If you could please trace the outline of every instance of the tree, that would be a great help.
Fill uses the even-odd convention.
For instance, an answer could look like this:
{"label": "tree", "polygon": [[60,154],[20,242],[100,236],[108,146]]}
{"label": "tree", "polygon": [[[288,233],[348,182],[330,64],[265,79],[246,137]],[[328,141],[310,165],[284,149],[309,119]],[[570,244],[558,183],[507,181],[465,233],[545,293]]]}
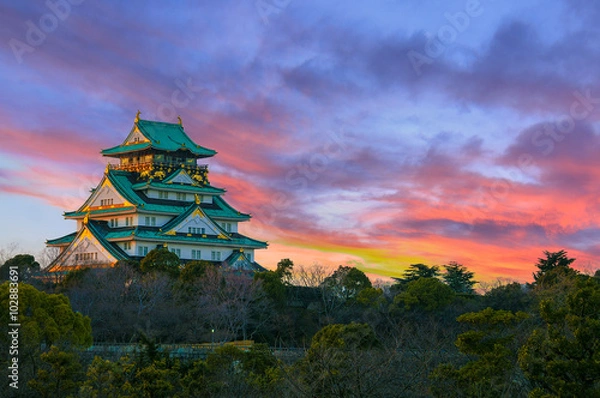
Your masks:
{"label": "tree", "polygon": [[28,385],[43,397],[67,397],[76,392],[82,375],[81,369],[82,367],[77,357],[74,353],[61,351],[58,347],[52,346],[48,352],[41,354],[42,366],[37,372],[37,377],[29,381]]}
{"label": "tree", "polygon": [[207,268],[215,267],[211,262],[204,260],[197,260],[195,261],[190,261],[184,265],[180,272],[179,278],[181,282],[185,283],[194,281],[204,276],[206,272]]}
{"label": "tree", "polygon": [[[49,294],[42,292],[27,284],[22,283],[18,284],[18,289],[6,282],[0,286],[0,302],[3,308],[9,308],[9,300],[12,294],[18,295],[18,322],[21,326],[21,341],[24,347],[35,347],[39,350],[42,345],[48,348],[53,345],[63,348],[76,347],[80,348],[89,346],[92,342],[90,320],[91,319],[73,311],[68,298],[62,294]],[[15,322],[9,318],[9,311],[2,311],[0,315],[0,320],[5,325]],[[7,337],[3,334],[0,341],[6,342]]]}
{"label": "tree", "polygon": [[532,296],[529,289],[526,286],[516,282],[510,283],[494,287],[484,295],[483,300],[486,306],[488,306],[494,309],[500,309],[514,311],[524,311],[531,310],[532,302]]}
{"label": "tree", "polygon": [[277,272],[271,271],[264,271],[262,272],[258,272],[254,274],[254,281],[259,281],[263,290],[266,294],[269,299],[279,308],[283,308],[286,303],[286,287],[280,276]]}
{"label": "tree", "polygon": [[547,299],[540,302],[540,314],[545,326],[536,329],[519,352],[519,364],[527,376],[536,386],[532,396],[537,397],[600,397],[600,284],[595,278],[583,277],[576,281],[575,285],[564,300]]}
{"label": "tree", "polygon": [[430,267],[424,264],[418,263],[420,264],[413,264],[409,265],[408,269],[404,271],[402,278],[396,279],[402,283],[407,283],[420,278],[436,278],[440,275],[439,266],[432,266]]}
{"label": "tree", "polygon": [[467,268],[462,265],[455,262],[451,262],[447,265],[444,265],[445,272],[442,277],[444,281],[455,293],[462,294],[474,294],[473,285],[477,282],[472,280],[474,273],[467,270]]}
{"label": "tree", "polygon": [[311,345],[305,358],[297,364],[293,371],[297,369],[299,373],[299,383],[295,385],[301,396],[338,397],[352,396],[363,397],[380,395],[374,392],[382,386],[380,378],[388,364],[383,355],[379,355],[382,351],[382,346],[371,327],[366,324],[353,323],[349,324],[334,324],[326,326],[316,333],[312,340]]}
{"label": "tree", "polygon": [[164,248],[157,248],[150,251],[140,262],[140,269],[145,273],[158,271],[160,272],[164,272],[174,277],[179,276],[180,259],[176,254],[163,247]]}
{"label": "tree", "polygon": [[435,396],[446,397],[451,390],[457,396],[482,397],[521,396],[526,388],[524,379],[516,365],[516,349],[513,343],[515,338],[514,331],[528,316],[525,312],[513,312],[488,308],[481,311],[463,314],[457,318],[458,322],[470,325],[473,329],[459,335],[456,341],[456,345],[461,353],[469,356],[470,360],[464,365],[460,367],[447,363],[436,368],[431,377],[433,381],[432,391]]}
{"label": "tree", "polygon": [[308,267],[301,265],[295,268],[294,275],[293,284],[300,286],[314,288],[321,286],[327,275],[327,273],[324,266],[316,263]]}
{"label": "tree", "polygon": [[[73,311],[67,297],[61,294],[49,294],[40,291],[30,285],[23,283],[13,283],[5,282],[0,287],[0,308],[6,309],[0,312],[0,322],[4,325],[19,324],[18,330],[19,378],[19,392],[27,397],[27,380],[37,376],[44,378],[44,374],[37,373],[40,366],[51,374],[53,370],[59,371],[62,354],[58,356],[53,353],[41,358],[41,354],[48,351],[52,345],[57,347],[55,351],[65,352],[71,349],[88,347],[92,341],[90,318],[84,316]],[[12,336],[3,332],[0,336],[0,347],[8,347],[12,345]],[[1,367],[6,365],[6,356],[1,356],[0,361]]]}
{"label": "tree", "polygon": [[361,271],[355,267],[343,266],[340,265],[336,271],[324,280],[323,285],[329,289],[333,294],[336,297],[344,301],[354,298],[362,290],[373,286],[367,276]]}
{"label": "tree", "polygon": [[294,264],[292,260],[286,258],[279,261],[276,268],[275,272],[279,277],[284,284],[289,285],[293,277],[293,270]]}
{"label": "tree", "polygon": [[103,397],[126,397],[132,395],[132,387],[128,379],[126,370],[123,365],[123,361],[113,362],[96,356],[87,369],[85,380],[82,385],[79,392],[80,397],[98,398]]}
{"label": "tree", "polygon": [[40,266],[33,256],[29,254],[19,254],[7,260],[0,268],[0,274],[3,280],[9,280],[9,269],[16,269],[18,273],[18,279],[21,281],[27,281],[34,275],[40,271]]}
{"label": "tree", "polygon": [[[544,251],[545,258],[539,258],[536,265],[539,270],[533,274],[534,280],[534,284],[551,284],[556,281],[559,274],[574,274],[577,272],[569,266],[576,260],[573,258],[568,258],[566,250],[561,250],[557,252]],[[558,270],[560,271],[551,272],[551,271]]]}
{"label": "tree", "polygon": [[455,295],[454,291],[447,285],[435,278],[419,278],[408,283],[405,290],[394,297],[393,308],[408,310],[414,308],[418,308],[427,311],[436,311],[446,306],[454,301]]}
{"label": "tree", "polygon": [[205,274],[198,282],[198,294],[195,299],[193,305],[197,318],[201,320],[207,325],[209,330],[215,330],[217,339],[221,341],[233,340],[240,337],[245,340],[253,335],[258,327],[270,316],[270,308],[260,283],[252,279],[246,274],[239,274],[219,269],[209,268]]}

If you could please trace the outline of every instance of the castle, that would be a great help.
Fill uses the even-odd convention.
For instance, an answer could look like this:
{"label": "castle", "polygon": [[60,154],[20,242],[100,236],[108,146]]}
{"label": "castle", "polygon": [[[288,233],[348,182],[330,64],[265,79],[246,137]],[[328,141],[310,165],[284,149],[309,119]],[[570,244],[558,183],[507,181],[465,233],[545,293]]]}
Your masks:
{"label": "castle", "polygon": [[258,271],[264,269],[254,261],[255,250],[266,248],[267,243],[244,236],[238,232],[239,223],[250,220],[250,215],[237,211],[222,198],[226,190],[210,185],[208,178],[208,166],[197,161],[214,156],[216,152],[193,142],[185,132],[180,118],[178,123],[167,123],[139,119],[139,110],[133,127],[122,144],[102,151],[102,155],[119,160],[119,163],[109,163],[99,184],[78,210],[64,213],[64,218],[77,221],[77,231],[59,238],[47,240],[47,246],[60,248],[60,253],[46,270],[52,273],[64,274],[70,270],[85,267],[111,267],[121,260],[140,260],[154,248],[167,248],[185,262],[195,260],[204,260],[237,270]]}

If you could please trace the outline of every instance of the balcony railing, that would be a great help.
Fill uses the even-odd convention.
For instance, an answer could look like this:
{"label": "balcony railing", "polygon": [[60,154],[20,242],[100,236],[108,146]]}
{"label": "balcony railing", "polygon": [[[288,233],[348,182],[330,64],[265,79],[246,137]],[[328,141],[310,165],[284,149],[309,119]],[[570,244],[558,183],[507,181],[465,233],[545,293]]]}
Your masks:
{"label": "balcony railing", "polygon": [[208,171],[208,164],[197,165],[199,164],[187,164],[183,163],[167,162],[152,161],[150,162],[134,162],[126,164],[116,164],[108,163],[108,169],[140,172],[154,169],[159,170],[170,169],[174,170],[179,169],[185,169],[193,172],[195,171],[204,173]]}

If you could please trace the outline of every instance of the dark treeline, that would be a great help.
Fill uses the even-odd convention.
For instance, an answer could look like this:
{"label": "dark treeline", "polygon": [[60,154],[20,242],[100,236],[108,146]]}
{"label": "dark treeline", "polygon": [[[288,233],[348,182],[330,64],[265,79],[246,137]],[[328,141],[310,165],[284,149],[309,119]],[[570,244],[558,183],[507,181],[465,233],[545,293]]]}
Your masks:
{"label": "dark treeline", "polygon": [[[139,263],[120,263],[112,269],[83,269],[70,272],[59,282],[40,278],[39,266],[31,255],[17,255],[0,267],[3,277],[9,279],[9,268],[19,269],[19,321],[21,325],[19,355],[19,390],[11,388],[5,378],[0,396],[47,397],[533,397],[600,397],[600,273],[590,277],[575,270],[566,251],[543,253],[530,284],[499,283],[483,293],[474,292],[474,274],[461,264],[451,263],[440,267],[414,263],[394,283],[375,287],[362,271],[342,265],[329,274],[321,266],[301,267],[286,258],[278,263],[276,270],[251,275],[218,268],[208,262],[196,261],[180,266],[179,258],[166,250],[155,250]],[[93,343],[138,343],[136,352],[111,358],[89,358],[84,351]],[[217,347],[204,359],[182,359],[159,348],[164,344],[191,344],[210,343]],[[0,284],[0,300],[9,308],[10,284]],[[253,340],[249,349],[221,343],[238,340]],[[11,358],[3,348],[1,366],[7,370]],[[278,351],[292,347],[296,356],[279,356]],[[11,337],[2,333],[2,347],[8,347]],[[0,316],[4,326],[10,323],[6,309]]]}

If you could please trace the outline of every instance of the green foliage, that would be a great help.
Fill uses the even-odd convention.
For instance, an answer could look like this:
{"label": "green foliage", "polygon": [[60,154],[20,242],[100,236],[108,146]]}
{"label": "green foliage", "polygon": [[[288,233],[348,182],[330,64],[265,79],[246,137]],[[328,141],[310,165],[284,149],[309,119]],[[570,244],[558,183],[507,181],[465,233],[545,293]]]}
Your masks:
{"label": "green foliage", "polygon": [[117,397],[128,397],[133,396],[133,390],[131,385],[128,380],[128,375],[126,369],[121,362],[113,362],[109,360],[105,360],[96,356],[88,367],[85,380],[80,388],[79,397],[86,398]]}
{"label": "green foliage", "polygon": [[334,324],[326,326],[316,333],[312,339],[311,346],[308,352],[309,358],[324,350],[333,349],[353,350],[362,349],[367,349],[376,347],[380,344],[373,330],[368,324],[354,323],[348,324]]}
{"label": "green foliage", "polygon": [[204,260],[194,260],[196,261],[191,261],[185,264],[181,270],[179,276],[180,281],[185,282],[192,282],[197,280],[205,275],[208,268],[215,267],[211,262]]}
{"label": "green foliage", "polygon": [[82,375],[81,368],[82,368],[76,355],[72,353],[61,351],[57,346],[52,346],[49,351],[41,354],[42,365],[38,371],[36,377],[28,382],[29,387],[38,392],[41,397],[66,397],[76,392]]}
{"label": "green foliage", "polygon": [[282,376],[279,370],[279,364],[267,346],[263,344],[254,344],[248,351],[244,351],[232,345],[226,345],[219,347],[209,354],[206,361],[196,361],[182,379],[182,384],[185,396],[193,397],[202,396],[269,396],[282,382]]}
{"label": "green foliage", "polygon": [[277,274],[284,284],[289,284],[293,276],[293,267],[294,265],[292,260],[288,259],[283,259],[278,262],[276,270],[274,272]]}
{"label": "green foliage", "polygon": [[364,306],[369,307],[378,308],[382,306],[387,303],[383,293],[383,289],[378,288],[369,287],[364,289],[359,292],[356,298],[356,302]]}
{"label": "green foliage", "polygon": [[20,254],[11,258],[4,263],[0,267],[0,275],[3,280],[9,280],[9,269],[16,267],[18,272],[18,277],[20,281],[26,281],[34,275],[40,271],[40,266],[33,256],[29,254]]}
{"label": "green foliage", "polygon": [[281,275],[276,272],[272,271],[264,271],[255,273],[253,277],[255,281],[260,281],[262,289],[270,300],[274,303],[280,308],[284,306],[286,301],[286,287],[281,278]]}
{"label": "green foliage", "polygon": [[413,264],[409,265],[408,269],[403,272],[403,277],[397,280],[403,283],[407,283],[416,280],[420,278],[436,278],[440,276],[440,271],[438,266],[432,266],[430,267],[424,264],[418,263],[420,264]]}
{"label": "green foliage", "polygon": [[529,289],[522,285],[516,282],[514,282],[494,288],[485,295],[483,300],[486,305],[495,309],[500,309],[514,311],[518,311],[529,310],[532,304],[532,298]]}
{"label": "green foliage", "polygon": [[459,294],[474,294],[473,285],[477,282],[472,279],[474,277],[474,273],[467,270],[467,268],[462,265],[455,262],[451,262],[447,265],[444,265],[445,271],[442,277],[445,283],[455,292]]}
{"label": "green foliage", "polygon": [[459,335],[456,341],[456,345],[460,352],[473,358],[461,367],[449,363],[440,365],[430,376],[433,382],[432,391],[435,396],[444,397],[451,391],[457,396],[497,397],[502,396],[516,396],[524,388],[518,381],[517,373],[515,348],[510,346],[514,339],[513,328],[528,318],[528,314],[521,312],[514,313],[507,311],[488,308],[478,312],[462,314],[456,321],[470,325],[473,329]]}
{"label": "green foliage", "polygon": [[[22,344],[28,347],[35,347],[56,345],[62,348],[67,347],[88,347],[92,342],[90,318],[73,311],[68,298],[61,294],[48,294],[40,291],[28,284],[20,283],[18,289],[19,316],[17,321],[21,324],[20,335]],[[17,290],[6,282],[0,286],[0,308],[8,308],[10,294],[16,294]],[[10,323],[8,311],[1,311],[0,316],[0,322],[5,325]],[[7,335],[3,334],[0,341],[6,342]]]}
{"label": "green foliage", "polygon": [[56,290],[64,291],[74,287],[82,283],[88,274],[92,271],[91,268],[82,268],[80,269],[75,269],[68,272],[65,276],[59,283]]}
{"label": "green foliage", "polygon": [[436,311],[445,307],[454,301],[455,297],[454,291],[447,285],[435,278],[419,278],[408,283],[404,291],[396,295],[393,302],[393,309],[408,310],[415,308],[421,309],[427,311]]}
{"label": "green foliage", "polygon": [[172,367],[164,360],[154,362],[147,366],[137,370],[134,379],[135,383],[133,386],[137,396],[148,398],[164,398],[172,397],[178,382],[178,369]]}
{"label": "green foliage", "polygon": [[575,275],[577,272],[569,266],[576,260],[573,258],[568,258],[566,250],[561,250],[557,252],[544,251],[545,258],[539,258],[536,266],[540,269],[535,273],[533,274],[534,280],[534,284],[549,285],[555,283],[559,275],[563,274],[568,275]]}
{"label": "green foliage", "polygon": [[519,353],[519,363],[527,375],[537,387],[532,396],[565,397],[600,397],[600,283],[594,278],[586,277],[577,281],[564,300],[543,300],[540,304],[540,314],[545,324],[544,327],[536,329]]}
{"label": "green foliage", "polygon": [[368,396],[364,389],[370,382],[363,380],[368,369],[374,369],[374,364],[371,360],[373,352],[379,350],[381,344],[371,327],[367,324],[353,323],[349,324],[335,324],[326,326],[314,335],[310,348],[305,358],[297,364],[297,368],[304,388],[303,394],[309,396],[329,397],[346,396]]}
{"label": "green foliage", "polygon": [[154,272],[164,272],[173,277],[178,277],[180,270],[180,259],[176,254],[163,247],[164,248],[157,248],[152,250],[140,261],[140,270],[145,273]]}
{"label": "green foliage", "polygon": [[331,275],[324,280],[323,285],[332,292],[334,296],[344,301],[355,298],[362,289],[373,287],[367,276],[361,271],[355,267],[343,266],[340,265]]}
{"label": "green foliage", "polygon": [[276,271],[268,271],[258,272],[254,274],[254,280],[261,282],[262,289],[274,304],[281,308],[286,305],[287,292],[286,287],[289,285],[293,275],[292,271],[293,269],[293,262],[289,259],[283,259],[278,262]]}

